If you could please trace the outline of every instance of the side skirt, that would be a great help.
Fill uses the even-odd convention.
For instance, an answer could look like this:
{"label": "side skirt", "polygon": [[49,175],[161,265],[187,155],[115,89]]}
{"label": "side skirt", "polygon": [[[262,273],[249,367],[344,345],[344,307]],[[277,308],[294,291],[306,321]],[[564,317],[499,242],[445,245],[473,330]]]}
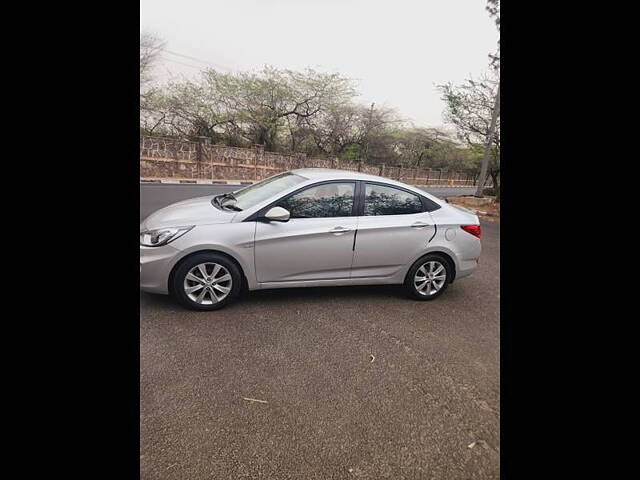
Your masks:
{"label": "side skirt", "polygon": [[378,285],[403,284],[404,278],[400,275],[395,275],[391,277],[373,277],[352,279],[330,280],[297,281],[291,282],[276,282],[258,283],[256,288],[250,289],[253,290],[288,288],[317,287],[322,287],[360,285]]}

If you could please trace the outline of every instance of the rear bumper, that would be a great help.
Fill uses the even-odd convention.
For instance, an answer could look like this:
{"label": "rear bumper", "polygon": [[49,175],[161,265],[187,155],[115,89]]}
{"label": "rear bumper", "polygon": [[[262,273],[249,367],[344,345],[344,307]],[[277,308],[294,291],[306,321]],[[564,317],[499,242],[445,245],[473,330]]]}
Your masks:
{"label": "rear bumper", "polygon": [[462,278],[472,275],[477,269],[482,250],[480,240],[473,236],[465,232],[462,232],[456,236],[456,274],[455,279]]}
{"label": "rear bumper", "polygon": [[456,273],[455,278],[456,280],[462,278],[469,276],[474,273],[478,266],[478,262],[477,258],[472,260],[465,260],[460,262],[460,267]]}
{"label": "rear bumper", "polygon": [[162,247],[148,247],[140,246],[140,290],[152,293],[168,294],[168,280],[169,274],[174,263],[173,260],[180,251],[174,248],[170,245],[166,245]]}

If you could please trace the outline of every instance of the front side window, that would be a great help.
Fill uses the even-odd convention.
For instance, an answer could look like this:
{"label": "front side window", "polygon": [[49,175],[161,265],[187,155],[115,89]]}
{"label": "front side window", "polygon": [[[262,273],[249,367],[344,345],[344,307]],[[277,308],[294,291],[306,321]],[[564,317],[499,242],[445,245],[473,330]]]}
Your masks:
{"label": "front side window", "polygon": [[330,183],[311,187],[293,195],[286,199],[277,204],[290,212],[290,218],[318,218],[351,216],[354,201],[355,183]]}
{"label": "front side window", "polygon": [[364,215],[367,216],[411,214],[423,212],[423,206],[419,197],[406,191],[391,187],[372,184],[366,184],[365,194]]}
{"label": "front side window", "polygon": [[286,172],[266,179],[260,182],[245,188],[235,193],[234,196],[235,201],[234,205],[240,209],[245,210],[291,187],[308,180],[308,179],[299,175]]}

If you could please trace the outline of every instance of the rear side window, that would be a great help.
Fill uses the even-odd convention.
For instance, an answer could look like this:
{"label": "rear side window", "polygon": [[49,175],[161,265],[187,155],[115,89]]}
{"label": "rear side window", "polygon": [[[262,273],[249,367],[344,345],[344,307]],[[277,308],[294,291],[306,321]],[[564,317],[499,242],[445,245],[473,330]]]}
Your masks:
{"label": "rear side window", "polygon": [[411,214],[423,212],[423,206],[419,196],[396,188],[372,184],[366,184],[365,193],[364,216],[390,215]]}
{"label": "rear side window", "polygon": [[303,190],[278,203],[278,205],[286,209],[290,212],[290,218],[318,218],[351,216],[354,202],[355,183],[332,183],[315,186]]}

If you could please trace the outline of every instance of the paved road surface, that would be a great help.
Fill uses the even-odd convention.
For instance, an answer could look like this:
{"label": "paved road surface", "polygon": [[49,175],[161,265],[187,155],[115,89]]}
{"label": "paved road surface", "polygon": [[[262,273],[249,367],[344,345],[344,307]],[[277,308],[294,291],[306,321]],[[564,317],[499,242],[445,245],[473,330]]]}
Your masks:
{"label": "paved road surface", "polygon": [[[175,202],[195,197],[230,192],[245,187],[243,186],[210,185],[168,184],[144,184],[140,183],[140,219],[141,221],[154,211]],[[429,193],[439,196],[469,195],[476,191],[472,188],[460,188],[438,187],[426,189]]]}
{"label": "paved road surface", "polygon": [[[168,297],[140,293],[141,383],[141,478],[148,480],[256,478],[277,479],[499,479],[499,413],[500,403],[499,367],[499,224],[483,224],[483,252],[478,272],[456,282],[434,302],[418,302],[405,298],[400,288],[392,286],[291,289],[252,292],[225,309],[215,312],[191,312],[183,309]],[[246,401],[243,397],[263,400],[269,403]]]}

